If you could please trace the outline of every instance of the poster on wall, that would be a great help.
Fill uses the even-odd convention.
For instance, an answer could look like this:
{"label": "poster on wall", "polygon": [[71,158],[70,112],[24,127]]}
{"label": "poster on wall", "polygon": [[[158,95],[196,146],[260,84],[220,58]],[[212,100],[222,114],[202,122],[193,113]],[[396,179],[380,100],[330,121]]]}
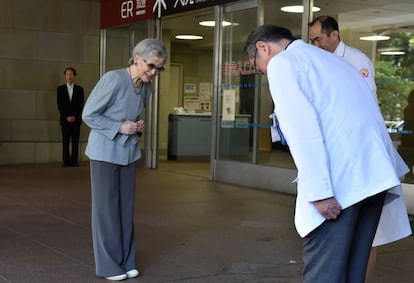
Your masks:
{"label": "poster on wall", "polygon": [[211,112],[211,104],[210,100],[204,100],[200,99],[199,102],[200,106],[200,110],[203,112]]}
{"label": "poster on wall", "polygon": [[236,100],[236,90],[229,89],[223,91],[222,115],[222,120],[225,121],[233,121],[235,120]]}
{"label": "poster on wall", "polygon": [[188,112],[189,113],[195,113],[197,109],[198,111],[200,108],[200,101],[198,96],[185,96],[184,99],[184,110],[185,108]]}
{"label": "poster on wall", "polygon": [[211,83],[207,82],[200,82],[199,85],[199,92],[200,104],[200,108],[202,112],[211,112],[211,99],[212,95],[211,91],[212,87],[211,88]]}
{"label": "poster on wall", "polygon": [[207,82],[200,82],[199,85],[199,91],[200,99],[205,100],[210,100],[211,95],[212,97],[211,87],[211,83]]}
{"label": "poster on wall", "polygon": [[195,94],[196,92],[196,84],[189,83],[185,83],[187,84],[184,84],[184,94]]}

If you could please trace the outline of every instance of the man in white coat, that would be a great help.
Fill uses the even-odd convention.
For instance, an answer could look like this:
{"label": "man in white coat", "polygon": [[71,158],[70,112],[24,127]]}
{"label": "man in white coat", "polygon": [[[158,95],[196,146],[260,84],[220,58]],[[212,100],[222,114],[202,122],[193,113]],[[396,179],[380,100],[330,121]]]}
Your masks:
{"label": "man in white coat", "polygon": [[312,44],[323,49],[333,53],[347,61],[357,69],[368,84],[373,94],[376,97],[375,69],[370,59],[360,50],[345,44],[340,37],[339,27],[337,21],[333,18],[329,16],[319,16],[312,21],[309,25],[309,37]]}
{"label": "man in white coat", "polygon": [[345,282],[364,283],[368,258],[383,206],[389,204],[384,202],[386,193],[394,193],[395,200],[401,196],[399,175],[409,171],[394,148],[376,102],[368,85],[355,68],[345,61],[330,53],[299,40],[295,40],[288,29],[272,25],[263,25],[250,34],[246,42],[245,50],[250,61],[257,71],[267,75],[271,95],[275,105],[274,109],[298,171],[297,184],[297,196],[295,214],[295,226],[300,236],[304,238],[303,258],[304,262],[303,283],[340,283]]}
{"label": "man in white coat", "polygon": [[[337,22],[333,17],[323,15],[314,19],[309,25],[309,37],[312,44],[318,47],[333,53],[342,58],[355,67],[355,68],[361,75],[368,84],[376,101],[377,99],[375,77],[375,69],[370,59],[359,49],[346,45],[340,38],[339,26]],[[374,267],[376,260],[376,246],[387,244],[411,235],[411,229],[410,224],[405,216],[407,213],[404,198],[400,198],[387,207],[390,211],[384,210],[381,216],[379,226],[373,243],[373,247],[370,254],[367,274],[369,275]],[[389,197],[393,197],[389,193],[386,200],[387,202]]]}

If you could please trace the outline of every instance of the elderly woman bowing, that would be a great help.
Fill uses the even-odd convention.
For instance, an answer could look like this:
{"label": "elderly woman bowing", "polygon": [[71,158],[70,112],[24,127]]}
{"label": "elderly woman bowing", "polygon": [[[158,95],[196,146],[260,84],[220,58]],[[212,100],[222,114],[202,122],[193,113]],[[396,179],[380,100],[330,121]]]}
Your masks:
{"label": "elderly woman bowing", "polygon": [[147,104],[152,91],[152,80],[163,70],[168,56],[165,46],[159,40],[148,38],[139,42],[134,48],[127,68],[110,71],[103,75],[92,91],[85,105],[82,116],[83,120],[91,129],[85,154],[90,158],[90,169],[92,200],[92,229],[93,245],[96,269],[96,275],[111,280],[117,281],[138,276],[139,272],[135,265],[136,247],[134,236],[134,210],[136,170],[136,162],[141,156],[139,145],[139,139],[144,130],[145,122],[139,117]]}

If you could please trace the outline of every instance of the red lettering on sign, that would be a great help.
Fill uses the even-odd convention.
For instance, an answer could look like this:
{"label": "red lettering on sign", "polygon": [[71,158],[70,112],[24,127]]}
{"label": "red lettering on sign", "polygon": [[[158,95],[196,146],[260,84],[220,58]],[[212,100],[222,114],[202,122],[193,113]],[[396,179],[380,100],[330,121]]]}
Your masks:
{"label": "red lettering on sign", "polygon": [[101,0],[101,28],[105,28],[127,24],[142,21],[156,17],[152,9],[156,0]]}

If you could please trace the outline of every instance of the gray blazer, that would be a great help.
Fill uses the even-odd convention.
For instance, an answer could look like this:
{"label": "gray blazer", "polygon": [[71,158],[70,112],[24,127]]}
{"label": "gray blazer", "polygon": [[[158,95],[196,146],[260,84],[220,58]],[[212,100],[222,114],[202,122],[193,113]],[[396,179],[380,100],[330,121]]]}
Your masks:
{"label": "gray blazer", "polygon": [[127,165],[138,160],[141,156],[141,152],[139,146],[139,137],[137,134],[129,136],[119,133],[119,129],[124,121],[137,121],[144,108],[147,104],[152,91],[152,83],[145,83],[140,90],[134,88],[129,74],[126,69],[122,69],[108,72],[102,76],[92,91],[85,105],[82,115],[82,119],[91,129],[85,153],[92,160],[102,161],[122,165]]}

